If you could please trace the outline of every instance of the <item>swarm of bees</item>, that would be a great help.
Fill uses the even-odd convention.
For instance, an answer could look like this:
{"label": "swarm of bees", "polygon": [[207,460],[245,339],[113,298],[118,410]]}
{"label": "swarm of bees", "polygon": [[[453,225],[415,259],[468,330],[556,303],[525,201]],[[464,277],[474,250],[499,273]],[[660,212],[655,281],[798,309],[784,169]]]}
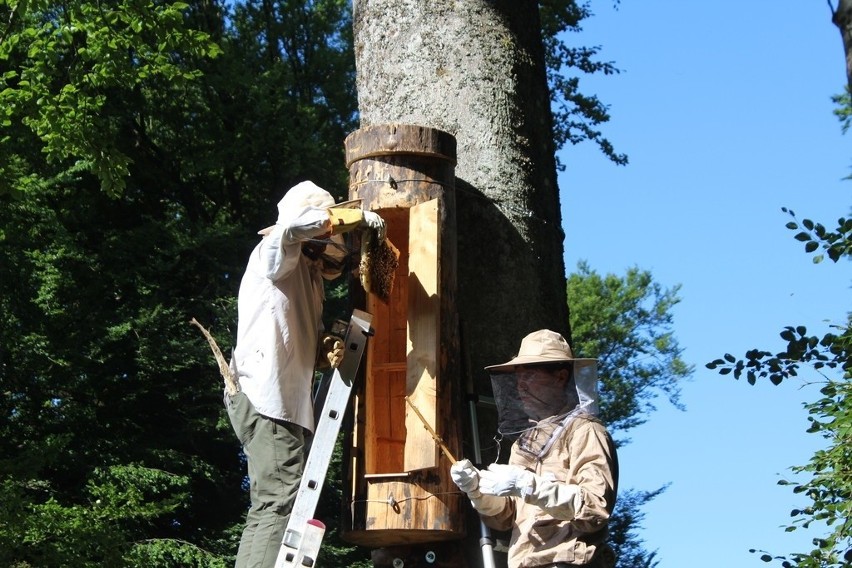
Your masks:
{"label": "swarm of bees", "polygon": [[399,265],[399,250],[386,238],[379,241],[373,231],[369,231],[363,238],[359,270],[361,283],[365,291],[374,295],[387,304],[393,288],[395,273]]}

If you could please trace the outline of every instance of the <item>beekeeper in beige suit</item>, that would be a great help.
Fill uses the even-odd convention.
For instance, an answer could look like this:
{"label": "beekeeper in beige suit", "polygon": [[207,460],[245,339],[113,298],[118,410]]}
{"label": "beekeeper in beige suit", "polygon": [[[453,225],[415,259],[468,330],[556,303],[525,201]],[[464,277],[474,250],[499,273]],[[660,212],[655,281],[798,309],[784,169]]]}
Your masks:
{"label": "beekeeper in beige suit", "polygon": [[618,466],[615,446],[605,427],[598,418],[597,372],[595,359],[574,359],[571,348],[561,334],[548,330],[539,330],[523,338],[518,356],[505,363],[485,368],[490,372],[499,421],[498,432],[505,438],[514,439],[508,464],[491,464],[487,469],[477,470],[469,460],[458,461],[451,468],[451,476],[456,484],[468,497],[487,525],[496,530],[512,530],[507,562],[510,568],[564,568],[578,566],[601,568],[614,565],[614,554],[607,544],[608,524],[617,497]]}

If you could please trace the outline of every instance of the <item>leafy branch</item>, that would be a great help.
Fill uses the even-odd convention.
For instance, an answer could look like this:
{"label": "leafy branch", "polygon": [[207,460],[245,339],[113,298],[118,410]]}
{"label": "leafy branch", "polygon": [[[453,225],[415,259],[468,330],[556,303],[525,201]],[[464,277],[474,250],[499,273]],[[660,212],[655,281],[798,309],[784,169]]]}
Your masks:
{"label": "leafy branch", "polygon": [[787,223],[786,227],[791,230],[799,231],[794,238],[805,244],[805,252],[811,254],[821,248],[824,252],[814,256],[813,260],[815,264],[821,263],[826,255],[834,262],[845,256],[852,254],[852,218],[848,219],[842,217],[838,219],[838,225],[835,230],[829,231],[821,223],[816,223],[809,219],[803,219],[799,225],[793,211],[785,207],[781,210],[789,214],[793,220]]}
{"label": "leafy branch", "polygon": [[[827,442],[826,448],[816,451],[808,464],[791,468],[794,474],[808,477],[804,482],[781,480],[778,484],[791,486],[794,494],[806,496],[810,501],[809,505],[791,510],[792,521],[786,528],[787,532],[810,528],[815,522],[828,528],[827,536],[812,539],[813,549],[805,553],[798,552],[783,556],[774,556],[764,551],[753,550],[765,562],[780,561],[784,568],[822,568],[848,566],[852,563],[852,397],[852,317],[848,316],[845,325],[832,326],[840,333],[828,333],[821,337],[809,335],[805,326],[787,326],[779,335],[786,343],[785,350],[775,354],[764,350],[752,349],[741,359],[729,354],[708,363],[707,368],[738,379],[744,376],[751,385],[759,379],[767,379],[776,385],[796,375],[804,364],[825,378],[818,401],[803,405],[808,412],[809,433],[821,435]],[[835,262],[852,256],[852,219],[839,218],[836,230],[830,231],[821,224],[805,219],[799,223],[793,211],[783,208],[794,219],[786,224],[787,228],[797,232],[794,238],[805,244],[805,252],[811,254],[821,250],[813,259],[814,263],[821,263],[826,256]],[[826,370],[836,371],[829,375]]]}
{"label": "leafy branch", "polygon": [[755,349],[747,351],[743,360],[727,353],[723,357],[706,364],[707,369],[716,370],[722,375],[732,374],[735,379],[739,380],[745,374],[747,381],[753,385],[759,379],[767,379],[776,385],[791,377],[797,376],[800,365],[807,364],[816,370],[825,368],[834,369],[839,368],[848,373],[852,364],[848,347],[850,330],[844,326],[841,336],[829,332],[822,337],[807,335],[807,328],[803,326],[786,326],[779,336],[788,343],[786,349],[776,354],[766,351]]}

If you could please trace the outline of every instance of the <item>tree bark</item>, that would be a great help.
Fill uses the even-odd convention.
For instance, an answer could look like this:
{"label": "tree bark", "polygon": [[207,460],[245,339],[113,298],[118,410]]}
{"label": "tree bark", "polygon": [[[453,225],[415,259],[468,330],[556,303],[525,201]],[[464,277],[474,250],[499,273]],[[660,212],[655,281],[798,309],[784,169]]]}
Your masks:
{"label": "tree bark", "polygon": [[836,9],[832,8],[832,21],[840,29],[845,55],[846,63],[847,85],[852,90],[852,0],[840,0]]}
{"label": "tree bark", "polygon": [[353,0],[353,15],[359,108],[362,127],[389,123],[416,124],[447,131],[457,138],[456,194],[458,230],[458,311],[462,332],[463,360],[467,360],[479,394],[490,394],[490,382],[482,367],[507,360],[516,353],[522,336],[539,328],[549,328],[569,336],[563,242],[550,108],[537,2],[526,0]]}

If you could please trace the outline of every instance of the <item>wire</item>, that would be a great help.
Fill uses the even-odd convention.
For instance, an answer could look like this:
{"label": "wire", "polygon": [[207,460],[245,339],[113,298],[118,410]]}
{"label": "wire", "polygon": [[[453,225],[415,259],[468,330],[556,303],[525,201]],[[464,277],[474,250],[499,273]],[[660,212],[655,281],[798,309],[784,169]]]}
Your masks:
{"label": "wire", "polygon": [[459,490],[460,491],[456,491],[436,493],[424,496],[417,496],[407,497],[400,500],[396,500],[393,495],[389,495],[387,500],[366,499],[362,500],[352,500],[350,503],[350,509],[354,514],[354,507],[356,504],[373,503],[379,503],[387,505],[392,508],[395,512],[399,512],[399,505],[408,501],[424,501],[435,497],[448,495],[459,496],[464,496],[465,494]]}
{"label": "wire", "polygon": [[398,180],[390,176],[387,180],[381,179],[372,179],[362,180],[350,185],[350,187],[356,187],[365,185],[369,183],[380,183],[389,185],[392,189],[398,189],[398,184],[403,183],[420,183],[428,185],[438,185],[442,187],[455,189],[454,184],[452,185],[436,180],[414,179],[400,179]]}

